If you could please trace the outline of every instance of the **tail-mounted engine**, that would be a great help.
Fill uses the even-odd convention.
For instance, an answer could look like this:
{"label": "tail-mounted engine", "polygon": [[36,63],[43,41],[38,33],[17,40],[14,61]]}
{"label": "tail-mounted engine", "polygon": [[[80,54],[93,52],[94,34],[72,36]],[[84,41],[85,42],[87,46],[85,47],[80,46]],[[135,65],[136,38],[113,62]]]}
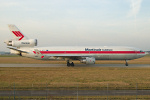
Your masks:
{"label": "tail-mounted engine", "polygon": [[93,57],[86,57],[86,58],[81,60],[80,59],[81,63],[90,64],[95,64],[95,58]]}
{"label": "tail-mounted engine", "polygon": [[37,46],[37,39],[31,39],[27,40],[23,40],[19,41],[15,40],[9,40],[5,42],[7,45],[7,46],[20,47],[32,47]]}

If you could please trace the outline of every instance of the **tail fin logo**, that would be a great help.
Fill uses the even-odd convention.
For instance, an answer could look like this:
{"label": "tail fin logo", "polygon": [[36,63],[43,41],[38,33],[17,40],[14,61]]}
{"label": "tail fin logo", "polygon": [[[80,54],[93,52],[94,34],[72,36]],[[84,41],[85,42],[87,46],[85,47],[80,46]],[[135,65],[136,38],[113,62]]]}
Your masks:
{"label": "tail fin logo", "polygon": [[18,36],[20,41],[21,40],[25,37],[24,36],[20,31],[12,31],[17,38]]}

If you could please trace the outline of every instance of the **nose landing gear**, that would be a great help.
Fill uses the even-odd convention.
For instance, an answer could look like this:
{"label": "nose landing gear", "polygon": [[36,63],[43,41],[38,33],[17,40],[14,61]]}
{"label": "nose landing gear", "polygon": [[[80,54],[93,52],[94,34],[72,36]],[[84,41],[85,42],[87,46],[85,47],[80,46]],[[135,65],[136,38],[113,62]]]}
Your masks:
{"label": "nose landing gear", "polygon": [[125,60],[126,64],[125,62],[125,65],[128,66],[128,60]]}

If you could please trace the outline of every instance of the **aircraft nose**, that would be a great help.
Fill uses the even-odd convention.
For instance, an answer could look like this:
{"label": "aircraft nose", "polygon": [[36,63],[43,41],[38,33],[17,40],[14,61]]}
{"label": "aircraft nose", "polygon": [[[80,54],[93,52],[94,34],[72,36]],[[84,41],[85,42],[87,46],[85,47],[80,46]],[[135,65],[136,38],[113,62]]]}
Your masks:
{"label": "aircraft nose", "polygon": [[146,54],[146,52],[145,52],[141,50],[141,52],[140,50],[137,54],[137,58],[140,58],[145,56]]}
{"label": "aircraft nose", "polygon": [[146,53],[145,51],[142,55],[143,58],[146,54]]}
{"label": "aircraft nose", "polygon": [[150,54],[147,52],[145,52],[145,55]]}
{"label": "aircraft nose", "polygon": [[142,52],[139,54],[139,58],[144,57],[146,54],[146,52]]}

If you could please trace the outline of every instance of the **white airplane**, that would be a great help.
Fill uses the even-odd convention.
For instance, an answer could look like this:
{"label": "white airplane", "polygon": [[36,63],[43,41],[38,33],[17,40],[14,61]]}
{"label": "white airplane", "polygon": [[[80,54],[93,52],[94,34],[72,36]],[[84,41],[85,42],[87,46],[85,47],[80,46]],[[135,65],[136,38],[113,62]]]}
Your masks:
{"label": "white airplane", "polygon": [[64,60],[67,62],[67,66],[74,66],[74,62],[73,64],[72,60],[78,60],[82,63],[89,64],[95,64],[95,60],[125,60],[125,65],[128,66],[128,60],[130,60],[140,58],[146,55],[146,53],[139,49],[131,47],[123,47],[117,46],[119,47],[98,46],[93,46],[79,47],[75,46],[67,47],[34,47],[37,46],[37,39],[29,39],[14,25],[11,24],[7,26],[9,27],[9,28],[14,37],[13,39],[5,41],[5,42],[10,50],[12,54],[13,53],[22,56],[28,57],[36,59],[45,60]]}

